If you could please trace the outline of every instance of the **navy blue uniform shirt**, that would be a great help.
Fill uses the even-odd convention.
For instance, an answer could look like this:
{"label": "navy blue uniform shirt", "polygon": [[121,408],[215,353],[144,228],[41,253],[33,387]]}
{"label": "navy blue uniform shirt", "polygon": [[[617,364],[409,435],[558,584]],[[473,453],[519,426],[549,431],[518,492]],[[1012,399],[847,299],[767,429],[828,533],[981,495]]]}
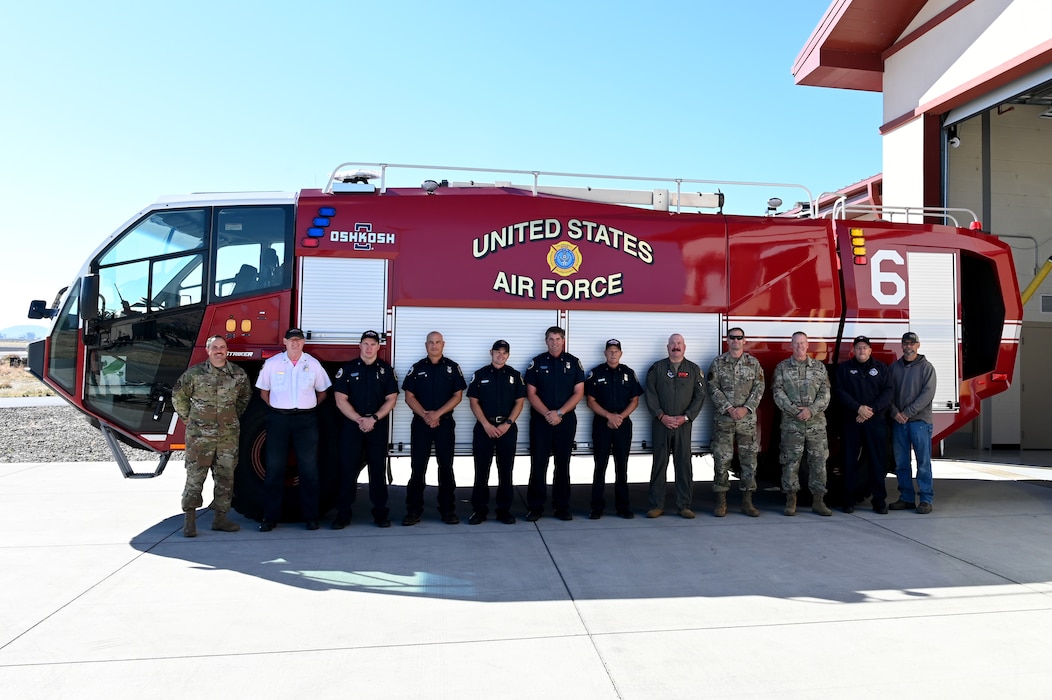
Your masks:
{"label": "navy blue uniform shirt", "polygon": [[399,392],[398,384],[392,367],[386,362],[379,358],[371,365],[366,364],[360,357],[343,365],[335,376],[334,391],[345,394],[354,410],[362,416],[374,415],[384,403],[388,395]]}
{"label": "navy blue uniform shirt", "polygon": [[551,410],[558,410],[570,398],[576,385],[585,381],[584,371],[579,359],[565,351],[557,359],[546,352],[532,359],[525,375],[525,384],[535,386],[540,401]]}
{"label": "navy blue uniform shirt", "polygon": [[624,365],[620,365],[616,368],[611,368],[606,362],[592,369],[585,383],[585,395],[594,398],[601,408],[609,412],[619,413],[625,409],[632,399],[643,394],[643,389],[632,369]]}
{"label": "navy blue uniform shirt", "polygon": [[508,364],[499,369],[490,364],[476,371],[467,389],[468,398],[477,398],[481,409],[487,417],[509,416],[517,400],[526,396],[526,391],[521,374]]}
{"label": "navy blue uniform shirt", "polygon": [[461,369],[458,364],[443,356],[438,363],[433,363],[426,357],[414,364],[406,376],[402,384],[402,390],[412,392],[425,411],[433,411],[440,408],[457,392],[467,388]]}

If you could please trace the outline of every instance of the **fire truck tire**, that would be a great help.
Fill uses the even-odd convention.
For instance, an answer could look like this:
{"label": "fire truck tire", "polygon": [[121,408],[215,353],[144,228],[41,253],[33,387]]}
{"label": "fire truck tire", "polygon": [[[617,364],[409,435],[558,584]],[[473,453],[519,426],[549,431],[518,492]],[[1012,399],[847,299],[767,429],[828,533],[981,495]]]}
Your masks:
{"label": "fire truck tire", "polygon": [[[253,398],[241,421],[241,437],[238,464],[234,475],[233,508],[242,515],[255,520],[262,520],[265,498],[264,481],[265,477],[266,405],[257,394]],[[339,417],[334,406],[334,401],[325,401],[319,409],[320,437],[319,441],[320,513],[324,514],[333,507],[338,489],[339,468],[337,431],[339,427]],[[294,454],[290,452],[280,519],[284,522],[296,522],[302,520],[301,498]]]}

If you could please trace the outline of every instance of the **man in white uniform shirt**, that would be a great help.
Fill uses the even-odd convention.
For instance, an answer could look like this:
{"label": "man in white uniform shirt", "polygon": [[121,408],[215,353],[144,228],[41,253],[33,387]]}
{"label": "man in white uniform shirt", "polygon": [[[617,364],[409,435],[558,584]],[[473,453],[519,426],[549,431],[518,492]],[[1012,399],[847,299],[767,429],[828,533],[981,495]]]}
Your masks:
{"label": "man in white uniform shirt", "polygon": [[262,533],[272,531],[281,517],[287,458],[291,446],[295,453],[303,515],[308,530],[316,530],[319,526],[319,475],[317,458],[319,435],[316,407],[325,397],[331,382],[320,362],[303,351],[306,339],[301,329],[291,328],[285,333],[284,344],[287,351],[269,358],[264,364],[256,383],[262,398],[270,408],[267,418],[266,466],[264,516],[259,528]]}

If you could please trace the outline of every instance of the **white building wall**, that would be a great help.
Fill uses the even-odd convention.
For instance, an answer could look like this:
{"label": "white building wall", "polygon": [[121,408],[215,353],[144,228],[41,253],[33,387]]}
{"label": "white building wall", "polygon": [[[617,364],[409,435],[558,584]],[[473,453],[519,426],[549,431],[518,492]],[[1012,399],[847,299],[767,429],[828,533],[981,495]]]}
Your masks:
{"label": "white building wall", "polygon": [[923,119],[917,118],[885,134],[882,140],[883,158],[883,203],[889,206],[920,206],[923,202],[924,185],[923,176]]}
{"label": "white building wall", "polygon": [[[979,0],[970,4],[907,46],[887,58],[884,73],[884,121],[888,122],[962,87],[983,75],[1049,41],[1052,22],[1052,3],[1047,0]],[[948,5],[944,0],[929,3],[902,36],[907,35]]]}

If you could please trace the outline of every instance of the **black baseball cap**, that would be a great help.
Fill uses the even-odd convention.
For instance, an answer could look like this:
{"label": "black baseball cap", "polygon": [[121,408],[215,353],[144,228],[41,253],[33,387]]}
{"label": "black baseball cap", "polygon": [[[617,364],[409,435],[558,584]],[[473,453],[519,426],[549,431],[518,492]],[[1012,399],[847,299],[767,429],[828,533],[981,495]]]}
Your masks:
{"label": "black baseball cap", "polygon": [[293,327],[287,330],[284,336],[285,339],[298,338],[305,339],[305,334],[301,329]]}
{"label": "black baseball cap", "polygon": [[861,335],[854,338],[852,345],[856,345],[860,343],[865,343],[866,345],[873,346],[870,340],[867,336]]}
{"label": "black baseball cap", "polygon": [[502,350],[510,352],[510,344],[505,340],[501,339],[494,342],[491,348],[492,351]]}
{"label": "black baseball cap", "polygon": [[621,342],[616,339],[608,339],[606,343],[605,347],[608,348],[612,346],[618,348],[619,350],[622,349]]}
{"label": "black baseball cap", "polygon": [[374,340],[378,343],[380,342],[380,338],[379,334],[375,331],[371,330],[366,330],[368,331],[363,332],[360,339],[360,342],[368,338]]}
{"label": "black baseball cap", "polygon": [[919,343],[919,338],[917,334],[913,332],[908,332],[902,335],[902,342]]}

